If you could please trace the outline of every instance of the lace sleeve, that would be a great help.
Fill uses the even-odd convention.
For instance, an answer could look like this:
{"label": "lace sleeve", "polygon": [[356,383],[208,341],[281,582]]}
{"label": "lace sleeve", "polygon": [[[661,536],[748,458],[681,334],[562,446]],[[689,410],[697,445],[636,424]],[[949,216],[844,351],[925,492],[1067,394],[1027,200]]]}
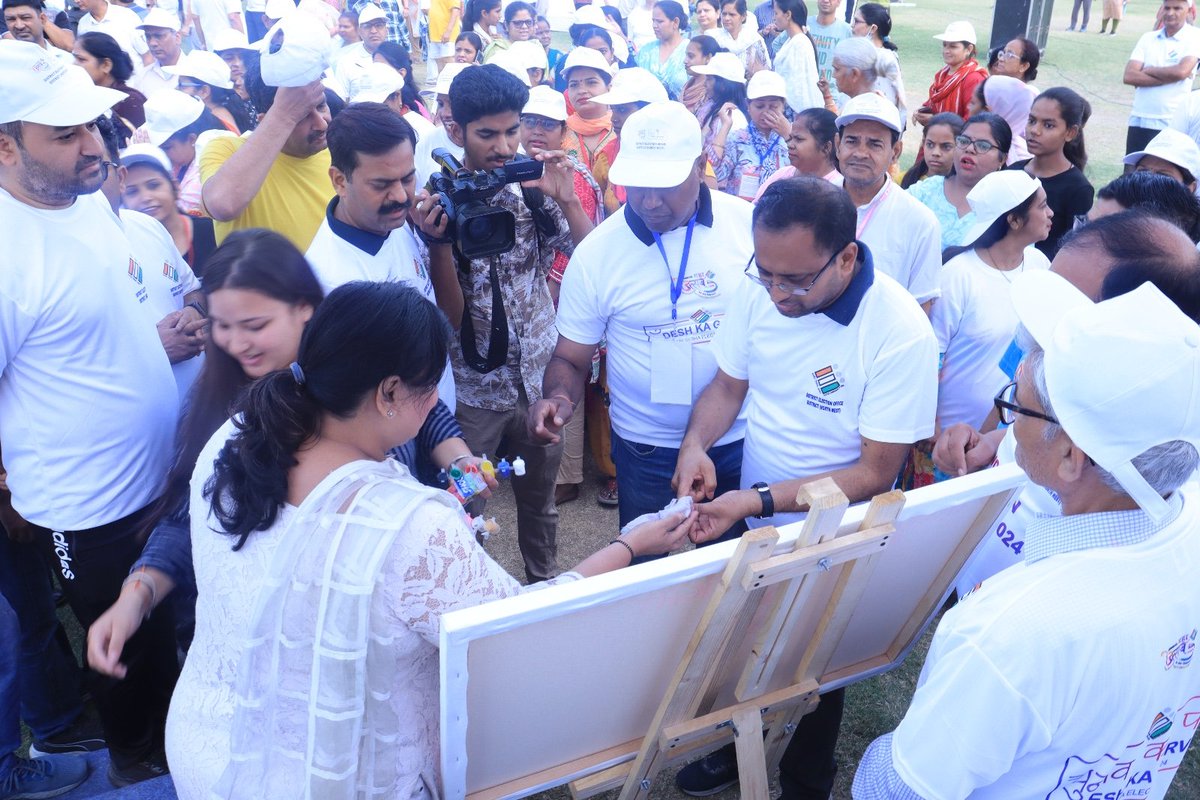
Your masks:
{"label": "lace sleeve", "polygon": [[[408,530],[401,532],[381,576],[388,607],[400,623],[410,628],[432,644],[438,644],[440,616],[447,612],[518,594],[526,589],[486,553],[466,526],[460,514],[449,508],[429,501],[414,516]],[[549,584],[580,578],[576,573],[564,573]]]}

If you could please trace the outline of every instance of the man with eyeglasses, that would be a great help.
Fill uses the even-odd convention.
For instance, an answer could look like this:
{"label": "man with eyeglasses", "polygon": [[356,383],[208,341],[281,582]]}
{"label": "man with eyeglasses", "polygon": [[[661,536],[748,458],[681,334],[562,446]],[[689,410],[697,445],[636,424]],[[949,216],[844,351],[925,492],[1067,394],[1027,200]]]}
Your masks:
{"label": "man with eyeglasses", "polygon": [[[559,340],[543,379],[544,397],[529,410],[529,425],[535,437],[555,441],[580,406],[596,345],[607,340],[607,376],[611,399],[612,456],[620,482],[618,505],[621,526],[643,514],[660,510],[677,496],[671,482],[690,407],[718,370],[710,342],[724,323],[731,297],[746,280],[742,272],[752,252],[749,203],[712,191],[703,182],[705,163],[698,120],[681,103],[663,100],[634,112],[623,125],[620,150],[609,177],[627,189],[628,202],[620,212],[608,218],[578,246],[562,281],[558,319]],[[741,476],[743,421],[737,417],[712,443],[708,453],[714,465],[714,494],[736,489]]]}
{"label": "man with eyeglasses", "polygon": [[178,85],[178,75],[167,71],[163,68],[177,65],[182,55],[180,28],[181,24],[177,15],[162,8],[152,8],[139,26],[144,34],[150,53],[154,59],[142,72],[136,75],[131,84],[148,98],[161,91],[176,89]]}
{"label": "man with eyeglasses", "polygon": [[[713,344],[719,371],[694,405],[680,452],[674,483],[698,502],[712,497],[714,468],[705,452],[731,425],[744,407],[746,428],[740,490],[701,504],[692,539],[700,543],[716,537],[744,518],[752,526],[794,523],[806,509],[795,500],[802,485],[819,478],[831,477],[853,503],[891,489],[913,443],[933,434],[937,394],[937,345],[930,323],[912,296],[887,275],[875,269],[873,251],[855,237],[857,211],[845,192],[820,178],[798,177],[773,183],[754,206],[753,218],[754,257],[746,269],[751,282],[741,287]],[[780,782],[788,799],[829,797],[837,771],[834,756],[843,698],[841,690],[823,696],[816,712],[803,719],[781,763]],[[681,770],[676,783],[688,794],[706,794],[737,779],[736,758],[731,746]]]}
{"label": "man with eyeglasses", "polygon": [[936,217],[926,206],[894,184],[887,171],[902,153],[900,113],[892,103],[877,94],[867,93],[853,98],[845,104],[836,122],[839,133],[837,154],[845,189],[858,209],[856,238],[868,245],[874,256],[876,270],[890,276],[907,289],[927,311],[939,293],[938,275],[941,265],[941,229]]}
{"label": "man with eyeglasses", "polygon": [[859,764],[852,790],[856,800],[918,800],[924,798],[1130,797],[1163,800],[1192,740],[1200,707],[1194,664],[1200,603],[1194,580],[1200,565],[1200,514],[1194,474],[1200,463],[1200,407],[1186,399],[1200,395],[1200,328],[1155,286],[1146,283],[1116,298],[1096,303],[1057,274],[1043,272],[1022,274],[1013,283],[1013,303],[1029,345],[1012,388],[998,401],[1016,442],[1016,460],[1032,482],[1057,496],[1062,514],[1038,518],[1028,529],[1020,563],[992,578],[942,616],[912,702],[896,730],[872,742]]}

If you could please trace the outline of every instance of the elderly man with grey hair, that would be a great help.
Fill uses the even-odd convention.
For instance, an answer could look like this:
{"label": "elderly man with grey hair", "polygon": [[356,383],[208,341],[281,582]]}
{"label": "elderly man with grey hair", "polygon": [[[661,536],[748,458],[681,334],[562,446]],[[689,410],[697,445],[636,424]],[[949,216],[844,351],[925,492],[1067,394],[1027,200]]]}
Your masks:
{"label": "elderly man with grey hair", "polygon": [[996,397],[1002,421],[1013,425],[1017,461],[1032,481],[1058,494],[1063,516],[1044,517],[1029,527],[1019,564],[992,577],[942,618],[911,706],[897,730],[875,741],[865,754],[854,783],[854,798],[993,798],[1074,796],[1162,798],[1191,740],[1200,704],[1193,667],[1200,607],[1194,579],[1200,566],[1200,496],[1193,481],[1200,457],[1200,328],[1151,283],[1096,304],[1057,274],[1027,274],[1014,282],[1013,301],[1030,346],[1013,383]]}

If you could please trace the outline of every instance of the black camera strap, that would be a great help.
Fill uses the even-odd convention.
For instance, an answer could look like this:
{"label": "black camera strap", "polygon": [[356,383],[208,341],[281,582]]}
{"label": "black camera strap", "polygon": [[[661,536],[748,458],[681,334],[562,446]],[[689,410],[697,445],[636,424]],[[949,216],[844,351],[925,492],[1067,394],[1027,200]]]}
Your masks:
{"label": "black camera strap", "polygon": [[[490,260],[489,275],[492,299],[490,334],[486,358],[481,357],[478,350],[472,316],[469,309],[465,310],[460,327],[460,339],[464,362],[478,373],[485,374],[493,371],[506,363],[509,344],[507,317],[503,302],[497,266],[499,256],[491,256]],[[470,260],[462,258],[455,247],[455,257],[461,270],[470,276]]]}

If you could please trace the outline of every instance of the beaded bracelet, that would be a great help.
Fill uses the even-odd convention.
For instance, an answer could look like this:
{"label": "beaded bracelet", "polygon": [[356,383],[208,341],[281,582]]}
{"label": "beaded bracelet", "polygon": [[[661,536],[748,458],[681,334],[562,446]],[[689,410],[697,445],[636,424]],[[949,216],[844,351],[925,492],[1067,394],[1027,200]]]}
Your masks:
{"label": "beaded bracelet", "polygon": [[631,563],[636,559],[636,554],[632,547],[625,541],[619,538],[609,542],[609,545],[618,544],[627,549],[630,555]]}

